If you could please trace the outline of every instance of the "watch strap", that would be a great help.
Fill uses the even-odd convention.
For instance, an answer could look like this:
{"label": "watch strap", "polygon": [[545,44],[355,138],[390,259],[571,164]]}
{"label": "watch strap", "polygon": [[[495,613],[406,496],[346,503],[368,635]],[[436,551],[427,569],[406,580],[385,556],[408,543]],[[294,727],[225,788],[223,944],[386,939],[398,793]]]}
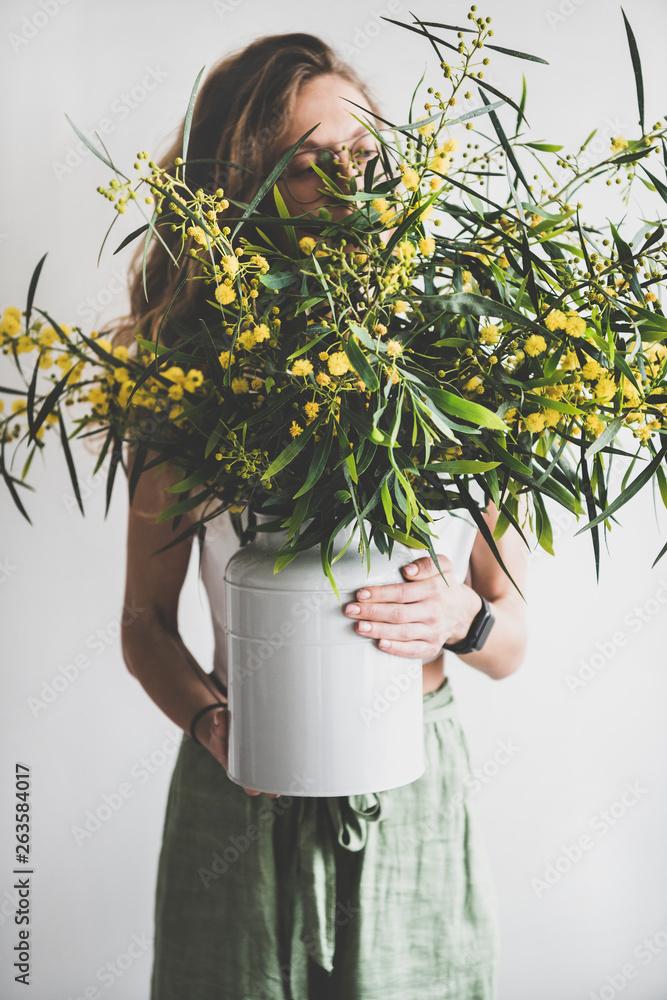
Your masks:
{"label": "watch strap", "polygon": [[442,648],[457,653],[466,653],[476,651],[482,648],[495,621],[488,602],[481,594],[482,605],[472,622],[466,636],[461,640],[453,644],[444,643]]}

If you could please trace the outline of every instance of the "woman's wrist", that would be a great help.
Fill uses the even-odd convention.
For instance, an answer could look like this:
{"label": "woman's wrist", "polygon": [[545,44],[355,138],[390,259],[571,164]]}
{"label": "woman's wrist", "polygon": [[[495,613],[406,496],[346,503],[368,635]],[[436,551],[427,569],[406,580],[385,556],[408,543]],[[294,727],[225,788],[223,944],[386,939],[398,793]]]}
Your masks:
{"label": "woman's wrist", "polygon": [[204,705],[193,715],[189,729],[189,733],[194,742],[207,745],[211,735],[213,727],[217,727],[220,723],[220,710],[226,710],[226,703],[221,700]]}
{"label": "woman's wrist", "polygon": [[453,645],[465,639],[469,631],[473,621],[482,607],[482,598],[476,591],[466,584],[461,584],[466,595],[466,599],[464,603],[464,610],[457,626],[444,640],[449,645]]}

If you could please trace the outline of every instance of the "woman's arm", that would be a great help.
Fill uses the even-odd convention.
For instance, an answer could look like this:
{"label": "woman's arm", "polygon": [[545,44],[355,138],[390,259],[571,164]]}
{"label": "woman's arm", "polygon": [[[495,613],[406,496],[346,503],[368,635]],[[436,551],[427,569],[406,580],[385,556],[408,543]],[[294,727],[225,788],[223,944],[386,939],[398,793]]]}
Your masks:
{"label": "woman's arm", "polygon": [[[123,653],[127,667],[158,706],[177,726],[189,733],[191,719],[199,709],[223,697],[216,693],[211,681],[185,646],[178,631],[178,602],[190,559],[192,539],[187,539],[157,556],[152,554],[173,539],[171,520],[156,524],[154,517],[174,500],[174,495],[166,492],[166,487],[177,481],[177,473],[164,467],[143,472],[139,479],[128,517],[125,605],[141,609],[136,618],[122,628],[121,636]],[[216,737],[221,729],[224,712],[222,708],[206,714],[197,725],[197,736],[225,766],[225,749]],[[128,471],[131,471],[133,455],[128,456]]]}
{"label": "woman's arm", "polygon": [[[357,603],[346,605],[345,613],[357,620],[356,630],[359,634],[378,640],[380,648],[394,655],[412,657],[428,662],[441,657],[443,642],[455,643],[464,638],[481,605],[481,595],[487,599],[496,620],[482,650],[460,655],[464,661],[495,679],[505,677],[517,670],[525,657],[526,639],[525,602],[498,564],[482,533],[478,532],[473,545],[466,582],[461,583],[454,577],[452,561],[445,555],[438,555],[439,564],[447,580],[443,580],[430,557],[417,558],[402,568],[407,583],[363,588],[357,592]],[[519,534],[511,525],[496,542],[500,555],[520,590],[524,595],[529,550]],[[490,502],[484,517],[492,533],[500,513]]]}

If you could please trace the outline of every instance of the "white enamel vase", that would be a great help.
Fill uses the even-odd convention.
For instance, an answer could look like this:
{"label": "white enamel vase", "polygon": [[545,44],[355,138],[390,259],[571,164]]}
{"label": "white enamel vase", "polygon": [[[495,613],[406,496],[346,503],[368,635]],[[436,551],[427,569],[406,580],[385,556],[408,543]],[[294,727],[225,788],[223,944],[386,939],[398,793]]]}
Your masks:
{"label": "white enamel vase", "polygon": [[381,652],[376,641],[359,635],[343,610],[361,587],[403,581],[400,569],[411,557],[395,548],[391,561],[372,546],[370,576],[366,574],[355,540],[332,568],[340,596],[340,604],[322,568],[319,547],[299,553],[287,567],[274,574],[275,552],[286,539],[286,534],[259,532],[253,542],[235,552],[225,570],[229,714],[229,777],[240,785],[257,791],[302,796],[338,796],[380,791],[410,783],[424,773],[422,661]]}

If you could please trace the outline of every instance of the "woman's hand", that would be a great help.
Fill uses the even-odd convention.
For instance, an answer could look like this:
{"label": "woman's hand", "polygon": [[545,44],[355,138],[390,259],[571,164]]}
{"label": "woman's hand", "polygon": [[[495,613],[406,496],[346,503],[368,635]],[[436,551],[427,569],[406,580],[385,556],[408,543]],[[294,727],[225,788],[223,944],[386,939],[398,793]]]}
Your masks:
{"label": "woman's hand", "polygon": [[[206,747],[213,756],[223,767],[227,771],[228,765],[229,713],[226,703],[220,707],[209,712],[198,721],[196,728],[197,737],[202,745]],[[269,793],[263,793],[245,787],[243,790],[250,796],[265,794],[269,797],[277,798],[279,794]]]}
{"label": "woman's hand", "polygon": [[357,602],[348,604],[345,609],[346,616],[356,620],[356,630],[358,634],[377,640],[381,649],[394,655],[420,659],[426,662],[438,656],[445,642],[454,643],[464,638],[482,604],[480,594],[455,578],[453,564],[447,556],[438,554],[437,558],[447,582],[443,579],[430,555],[416,560],[401,568],[408,582],[361,588],[356,594]]}

